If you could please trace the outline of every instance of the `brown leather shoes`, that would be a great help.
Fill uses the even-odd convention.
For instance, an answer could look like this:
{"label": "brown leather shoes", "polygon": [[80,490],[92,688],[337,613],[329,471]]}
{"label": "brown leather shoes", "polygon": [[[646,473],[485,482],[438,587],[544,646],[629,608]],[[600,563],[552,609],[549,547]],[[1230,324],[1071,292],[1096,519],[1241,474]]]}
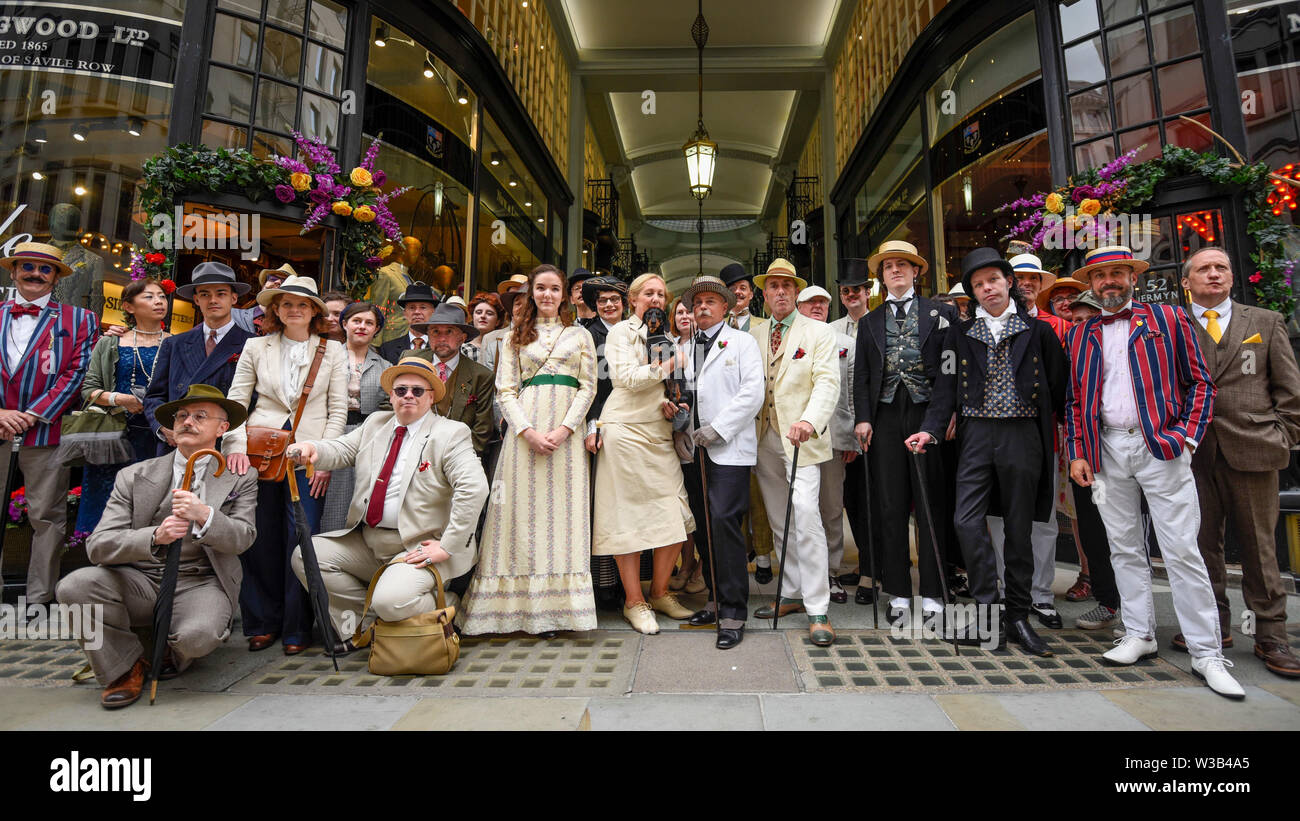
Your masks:
{"label": "brown leather shoes", "polygon": [[109,685],[101,694],[101,705],[107,709],[117,709],[126,707],[136,702],[142,694],[144,676],[148,665],[144,658],[140,657],[127,672]]}
{"label": "brown leather shoes", "polygon": [[265,649],[275,642],[278,637],[276,634],[262,634],[248,637],[249,650],[254,652]]}
{"label": "brown leather shoes", "polygon": [[[1172,639],[1171,644],[1173,648],[1187,653],[1187,647],[1184,635],[1178,632]],[[1233,638],[1231,634],[1221,636],[1223,649],[1228,649],[1233,647]]]}
{"label": "brown leather shoes", "polygon": [[296,655],[302,652],[306,649],[306,645],[292,644],[283,644],[283,653],[288,656]]}
{"label": "brown leather shoes", "polygon": [[1300,661],[1288,645],[1282,642],[1266,642],[1256,642],[1254,649],[1255,656],[1261,659],[1269,671],[1282,676],[1292,678],[1300,678]]}

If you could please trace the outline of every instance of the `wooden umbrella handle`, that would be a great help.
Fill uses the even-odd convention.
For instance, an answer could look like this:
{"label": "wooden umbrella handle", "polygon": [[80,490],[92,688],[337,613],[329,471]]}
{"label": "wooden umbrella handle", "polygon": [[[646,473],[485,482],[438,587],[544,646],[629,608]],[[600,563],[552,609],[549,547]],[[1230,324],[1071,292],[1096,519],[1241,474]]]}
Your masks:
{"label": "wooden umbrella handle", "polygon": [[188,491],[191,487],[195,465],[198,460],[206,456],[212,456],[216,461],[216,468],[212,474],[213,478],[219,476],[225,471],[225,458],[218,450],[208,448],[196,451],[187,460],[182,480],[181,489]]}

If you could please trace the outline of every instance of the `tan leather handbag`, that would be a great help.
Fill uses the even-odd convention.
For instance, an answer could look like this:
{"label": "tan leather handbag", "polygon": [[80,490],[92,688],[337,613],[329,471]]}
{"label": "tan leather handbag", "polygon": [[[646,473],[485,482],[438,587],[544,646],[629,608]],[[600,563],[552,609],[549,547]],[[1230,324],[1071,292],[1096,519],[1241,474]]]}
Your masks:
{"label": "tan leather handbag", "polygon": [[287,448],[292,442],[326,350],[326,338],[321,338],[297,404],[292,426],[289,430],[262,426],[246,426],[246,451],[251,465],[258,473],[259,480],[277,482],[283,481],[288,469]]}
{"label": "tan leather handbag", "polygon": [[[394,622],[377,619],[367,631],[358,630],[352,638],[353,645],[360,648],[370,644],[369,672],[376,675],[388,676],[411,675],[440,675],[448,673],[454,666],[460,651],[459,639],[452,626],[456,608],[446,606],[442,578],[433,564],[425,568],[435,576],[437,593],[435,610]],[[405,563],[398,557],[378,570],[370,581],[362,613],[368,612],[376,585],[383,573],[394,564]]]}

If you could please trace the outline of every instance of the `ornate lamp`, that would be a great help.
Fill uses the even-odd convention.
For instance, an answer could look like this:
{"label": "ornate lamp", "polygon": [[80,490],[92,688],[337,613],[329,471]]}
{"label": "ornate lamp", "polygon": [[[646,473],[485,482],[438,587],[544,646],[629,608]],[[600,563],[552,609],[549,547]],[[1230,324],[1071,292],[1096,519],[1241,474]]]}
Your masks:
{"label": "ornate lamp", "polygon": [[711,193],[718,148],[717,144],[710,140],[702,118],[702,101],[703,79],[702,56],[704,47],[707,42],[709,30],[702,12],[702,0],[699,0],[699,11],[691,30],[693,39],[697,46],[698,60],[698,117],[696,131],[682,148],[686,158],[691,194],[701,201]]}

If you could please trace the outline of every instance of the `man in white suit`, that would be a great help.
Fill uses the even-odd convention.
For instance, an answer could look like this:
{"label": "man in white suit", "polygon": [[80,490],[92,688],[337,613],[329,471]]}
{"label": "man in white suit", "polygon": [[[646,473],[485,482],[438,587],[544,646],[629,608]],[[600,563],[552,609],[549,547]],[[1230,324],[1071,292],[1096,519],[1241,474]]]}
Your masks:
{"label": "man in white suit", "polygon": [[[330,603],[331,618],[340,638],[352,635],[365,619],[362,609],[368,584],[375,572],[389,563],[397,564],[380,578],[371,603],[374,615],[388,622],[404,619],[435,609],[435,578],[428,568],[436,563],[446,583],[448,605],[455,605],[476,559],[475,529],[489,489],[467,425],[438,416],[432,409],[446,392],[428,360],[411,356],[384,370],[380,383],[387,392],[395,412],[373,412],[362,426],[336,440],[296,443],[288,453],[298,464],[313,464],[324,470],[355,465],[355,487],[345,529],[316,536],[315,544]],[[291,561],[294,572],[306,584],[300,549],[295,551]],[[341,652],[351,652],[350,642],[344,641]]]}
{"label": "man in white suit", "polygon": [[[683,367],[688,384],[693,385],[696,399],[692,417],[692,438],[695,445],[693,469],[701,475],[706,498],[691,500],[693,510],[698,510],[697,540],[704,565],[703,577],[711,592],[707,606],[690,617],[690,624],[701,627],[719,620],[716,647],[726,650],[740,644],[747,615],[748,583],[745,539],[740,525],[749,506],[750,469],[757,459],[757,437],[753,421],[762,405],[765,389],[762,357],[752,335],[728,326],[725,320],[735,303],[735,297],[721,279],[702,275],[683,293],[682,302],[691,308],[698,328]],[[708,515],[707,526],[702,524],[706,500]]]}
{"label": "man in white suit", "polygon": [[755,282],[763,291],[772,321],[755,334],[764,362],[766,396],[758,418],[759,444],[756,473],[778,551],[783,541],[787,498],[791,498],[790,467],[798,446],[798,469],[794,476],[792,528],[784,570],[783,595],[776,604],[756,610],[757,617],[769,618],[801,611],[808,613],[811,642],[828,647],[836,637],[827,617],[829,602],[828,547],[819,509],[820,464],[833,457],[828,427],[840,395],[840,376],[837,360],[836,334],[828,325],[808,319],[795,310],[797,293],[807,285],[788,260],[777,258]]}
{"label": "man in white suit", "polygon": [[[854,433],[854,413],[852,403],[852,371],[857,342],[847,334],[836,330],[836,354],[841,383],[840,395],[830,425],[832,458],[820,464],[820,511],[827,539],[830,599],[836,603],[847,603],[847,594],[837,578],[837,571],[843,560],[844,547],[845,471],[860,455],[860,445]],[[829,292],[819,286],[810,286],[799,292],[797,311],[816,322],[827,323],[831,298]]]}

